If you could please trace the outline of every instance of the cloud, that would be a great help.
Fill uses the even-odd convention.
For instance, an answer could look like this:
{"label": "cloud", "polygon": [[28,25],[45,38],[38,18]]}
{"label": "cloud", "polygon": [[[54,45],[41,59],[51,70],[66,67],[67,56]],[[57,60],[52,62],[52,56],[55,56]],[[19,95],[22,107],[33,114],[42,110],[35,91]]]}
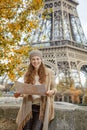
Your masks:
{"label": "cloud", "polygon": [[77,8],[78,13],[81,23],[82,27],[86,37],[87,39],[87,12],[86,14],[87,10],[87,0],[81,1],[83,0],[78,0],[79,4]]}

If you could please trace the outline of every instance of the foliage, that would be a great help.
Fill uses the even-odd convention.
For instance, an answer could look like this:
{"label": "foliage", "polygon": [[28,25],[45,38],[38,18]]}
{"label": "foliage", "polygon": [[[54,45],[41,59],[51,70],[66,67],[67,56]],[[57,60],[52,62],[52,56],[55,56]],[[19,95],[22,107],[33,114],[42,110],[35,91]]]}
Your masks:
{"label": "foliage", "polygon": [[[60,80],[58,85],[57,86],[57,90],[61,92],[63,92],[70,89],[70,88],[74,87],[74,83],[73,79],[69,78],[68,78],[65,80],[64,78]],[[64,81],[65,81],[65,82],[64,83]]]}
{"label": "foliage", "polygon": [[38,27],[39,19],[38,14],[40,11],[43,5],[42,0],[0,0],[0,76],[8,75],[7,76],[12,80],[14,80],[18,77],[22,76],[25,70],[26,66],[25,62],[27,57],[28,57],[29,52],[32,48],[29,40],[31,36],[33,30],[34,30]]}
{"label": "foliage", "polygon": [[0,98],[2,96],[2,92],[0,90]]}
{"label": "foliage", "polygon": [[86,104],[87,104],[87,92],[83,97],[83,102],[81,103]]}

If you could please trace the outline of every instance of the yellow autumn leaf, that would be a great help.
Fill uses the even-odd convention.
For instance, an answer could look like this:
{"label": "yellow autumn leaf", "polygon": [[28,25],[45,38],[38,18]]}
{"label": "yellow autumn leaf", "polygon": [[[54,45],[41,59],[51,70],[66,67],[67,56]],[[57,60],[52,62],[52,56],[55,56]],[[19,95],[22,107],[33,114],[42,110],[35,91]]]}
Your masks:
{"label": "yellow autumn leaf", "polygon": [[[38,0],[26,1],[25,2],[21,0],[0,0],[0,34],[1,32],[0,39],[0,49],[2,50],[0,53],[0,60],[4,60],[2,61],[6,63],[6,65],[2,64],[1,63],[0,70],[0,75],[8,74],[6,75],[12,80],[13,80],[19,76],[17,75],[21,75],[19,77],[21,76],[26,68],[25,61],[27,60],[29,52],[30,51],[32,47],[29,40],[31,40],[28,38],[31,38],[32,30],[37,28],[39,24],[39,16],[38,18],[37,11],[38,13],[40,8],[41,10],[42,4],[42,0]],[[30,17],[32,13],[33,17],[33,19],[29,18],[29,15]],[[16,69],[21,65],[21,71],[20,73],[20,69]],[[24,46],[22,45],[23,44],[24,44]],[[37,16],[35,16],[36,14]],[[21,43],[22,42],[22,44]]]}

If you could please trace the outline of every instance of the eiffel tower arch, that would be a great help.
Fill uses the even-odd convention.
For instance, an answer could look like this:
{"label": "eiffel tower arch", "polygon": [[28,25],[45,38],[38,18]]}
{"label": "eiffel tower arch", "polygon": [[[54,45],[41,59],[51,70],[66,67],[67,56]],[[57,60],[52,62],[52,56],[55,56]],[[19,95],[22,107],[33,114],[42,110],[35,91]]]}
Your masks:
{"label": "eiffel tower arch", "polygon": [[32,45],[35,46],[41,46],[41,50],[43,51],[44,63],[48,66],[52,68],[57,76],[58,76],[58,81],[63,80],[63,82],[66,82],[66,79],[70,80],[73,79],[75,87],[76,86],[82,87],[83,85],[81,79],[81,71],[85,73],[85,77],[87,78],[87,41],[82,28],[77,10],[78,3],[77,0],[45,0],[44,5],[44,9],[46,13],[46,19],[42,20],[41,18],[41,21],[40,26],[41,30],[37,29],[35,33],[34,31],[34,38],[32,41]]}

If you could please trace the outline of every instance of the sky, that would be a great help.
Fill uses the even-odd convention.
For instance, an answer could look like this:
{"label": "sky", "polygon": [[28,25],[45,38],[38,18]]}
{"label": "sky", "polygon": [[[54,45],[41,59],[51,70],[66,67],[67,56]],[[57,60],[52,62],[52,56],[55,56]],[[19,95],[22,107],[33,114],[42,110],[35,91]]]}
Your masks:
{"label": "sky", "polygon": [[86,40],[87,38],[87,0],[78,0],[79,4],[77,7],[78,14],[81,22],[81,24],[83,28],[84,34],[85,32]]}

